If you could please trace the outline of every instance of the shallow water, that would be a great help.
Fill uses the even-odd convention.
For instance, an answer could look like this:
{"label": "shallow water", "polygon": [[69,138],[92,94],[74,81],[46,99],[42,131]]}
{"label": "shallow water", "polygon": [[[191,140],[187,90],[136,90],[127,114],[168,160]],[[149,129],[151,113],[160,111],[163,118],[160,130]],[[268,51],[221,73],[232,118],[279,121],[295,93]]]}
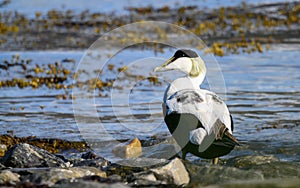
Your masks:
{"label": "shallow water", "polygon": [[[40,12],[44,14],[51,10],[58,10],[63,11],[70,10],[76,13],[88,10],[91,12],[100,12],[119,14],[124,14],[128,13],[127,8],[132,7],[139,7],[152,6],[156,8],[159,8],[164,6],[168,6],[172,8],[176,7],[185,6],[196,6],[203,9],[210,8],[217,8],[223,6],[236,6],[241,4],[245,0],[222,0],[224,1],[216,0],[209,0],[211,1],[203,0],[199,1],[195,0],[186,1],[182,0],[175,0],[177,1],[169,0],[162,1],[156,0],[147,1],[129,0],[115,1],[107,0],[101,1],[101,3],[97,0],[90,0],[88,4],[83,0],[79,0],[75,2],[71,0],[60,1],[60,0],[47,1],[45,0],[21,0],[17,1],[12,1],[8,4],[2,7],[0,7],[0,11],[6,12],[7,11],[14,11],[16,10],[20,13],[30,17],[34,18],[36,12]],[[282,2],[291,2],[295,0],[252,0],[250,4],[260,4]],[[33,3],[36,6],[32,6]]]}
{"label": "shallow water", "polygon": [[[169,136],[168,130],[164,124],[161,109],[161,102],[168,79],[160,76],[161,85],[154,85],[145,80],[131,81],[127,82],[118,74],[117,80],[124,88],[111,90],[116,93],[111,97],[110,92],[106,91],[107,96],[95,97],[95,104],[87,104],[96,106],[96,115],[87,109],[77,114],[77,121],[81,122],[78,127],[74,118],[72,99],[62,100],[55,97],[59,94],[64,94],[63,90],[49,89],[45,87],[37,89],[27,88],[21,89],[15,88],[0,88],[0,134],[4,134],[11,129],[16,136],[32,136],[58,138],[69,140],[79,140],[83,138],[100,141],[116,139],[122,140],[137,137],[141,139],[147,139],[156,134],[159,138]],[[299,161],[300,141],[299,115],[300,109],[300,66],[298,60],[300,56],[298,50],[285,50],[273,48],[275,49],[262,53],[231,55],[217,58],[225,80],[227,93],[218,93],[225,98],[235,123],[234,135],[251,150],[268,154],[276,154],[285,160]],[[155,54],[151,51],[127,50],[109,62],[117,67],[136,61],[131,71],[136,71],[140,74],[151,74],[152,68],[161,63],[161,59],[154,60],[159,57],[168,58],[173,52],[167,50],[163,53]],[[85,52],[79,51],[69,51],[65,52],[55,51],[37,51],[33,52],[2,52],[0,58],[1,63],[4,59],[9,59],[14,53],[25,59],[30,57],[34,63],[42,65],[67,58],[76,60],[77,64],[66,63],[65,68],[74,69]],[[143,64],[143,68],[139,67],[139,60],[145,55],[154,57],[153,64],[147,62],[148,67]],[[0,70],[1,80],[18,76],[17,69],[12,73]],[[105,71],[102,76],[113,78],[118,73]],[[82,99],[74,99],[75,105]],[[203,87],[209,88],[207,80]],[[285,149],[283,154],[279,152],[280,148]],[[84,103],[89,103],[89,99],[85,99]],[[238,150],[230,155],[235,155]]]}

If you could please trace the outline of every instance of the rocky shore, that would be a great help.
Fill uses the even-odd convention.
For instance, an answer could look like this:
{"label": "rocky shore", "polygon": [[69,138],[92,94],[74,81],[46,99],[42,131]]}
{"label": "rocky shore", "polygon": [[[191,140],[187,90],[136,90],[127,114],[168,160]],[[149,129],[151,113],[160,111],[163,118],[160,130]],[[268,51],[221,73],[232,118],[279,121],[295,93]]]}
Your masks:
{"label": "rocky shore", "polygon": [[[138,139],[134,139],[130,142],[125,142],[123,146],[117,146],[119,151],[128,152],[127,156],[117,162],[111,162],[95,153],[87,147],[83,150],[76,150],[78,155],[66,155],[65,151],[61,150],[57,153],[50,152],[44,149],[22,142],[12,145],[8,145],[4,155],[1,159],[0,168],[0,185],[6,187],[98,187],[96,188],[109,187],[178,187],[184,186],[191,187],[201,187],[205,186],[214,187],[297,187],[300,183],[300,164],[295,162],[290,162],[282,161],[278,158],[272,155],[243,155],[221,160],[220,164],[216,165],[212,165],[207,160],[191,161],[184,161],[176,156],[170,159],[164,159],[166,149],[153,151],[153,158],[144,156],[139,152],[143,149]],[[144,165],[138,166],[141,162],[148,165]]]}

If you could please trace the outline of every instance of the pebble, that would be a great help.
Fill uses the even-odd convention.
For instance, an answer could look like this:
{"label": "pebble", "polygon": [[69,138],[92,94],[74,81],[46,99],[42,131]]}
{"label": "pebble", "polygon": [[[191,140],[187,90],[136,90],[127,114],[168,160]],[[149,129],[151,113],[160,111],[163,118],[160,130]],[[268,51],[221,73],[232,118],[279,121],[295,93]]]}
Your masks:
{"label": "pebble", "polygon": [[139,157],[142,153],[142,146],[140,140],[137,138],[135,138],[127,142],[123,143],[122,143],[118,145],[113,149],[113,153],[117,156],[123,158],[132,158]]}
{"label": "pebble", "polygon": [[4,170],[0,172],[0,185],[3,184],[7,184],[7,183],[15,185],[13,184],[16,184],[18,182],[20,182],[20,175],[12,172],[9,170]]}
{"label": "pebble", "polygon": [[4,144],[0,144],[0,156],[4,156],[4,154],[5,154],[7,150],[7,146]]}

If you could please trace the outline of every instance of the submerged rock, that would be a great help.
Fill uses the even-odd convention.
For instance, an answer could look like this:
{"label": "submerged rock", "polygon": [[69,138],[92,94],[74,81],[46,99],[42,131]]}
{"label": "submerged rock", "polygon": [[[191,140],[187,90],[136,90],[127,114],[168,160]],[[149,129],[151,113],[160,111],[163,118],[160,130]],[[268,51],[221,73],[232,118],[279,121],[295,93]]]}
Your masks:
{"label": "submerged rock", "polygon": [[176,147],[176,145],[172,144],[162,143],[149,147],[143,148],[143,157],[154,158],[156,158],[161,159],[161,158],[165,159],[169,159],[175,156],[177,156],[177,153],[180,152],[180,146]]}
{"label": "submerged rock", "polygon": [[226,166],[233,166],[239,168],[250,168],[254,165],[258,165],[270,163],[279,161],[280,160],[276,157],[269,155],[265,156],[241,156],[233,158],[228,160],[226,164],[228,165]]}
{"label": "submerged rock", "polygon": [[300,166],[298,163],[294,163],[281,161],[276,157],[268,155],[269,156],[246,156],[236,157],[228,160],[226,165],[232,166],[247,170],[253,170],[259,172],[263,174],[265,178],[285,178],[296,177],[300,177]]}
{"label": "submerged rock", "polygon": [[264,178],[263,173],[252,170],[243,170],[233,167],[224,166],[212,165],[199,166],[191,163],[189,162],[185,162],[185,165],[191,177],[191,184],[209,185],[216,184],[222,184],[228,182],[239,180],[241,181],[248,180],[263,180]]}
{"label": "submerged rock", "polygon": [[113,153],[117,156],[123,158],[132,158],[139,157],[142,153],[142,146],[140,140],[138,138],[134,138],[134,139],[124,143],[122,143],[118,145],[113,149]]}
{"label": "submerged rock", "polygon": [[282,179],[281,178],[277,179],[261,180],[239,181],[239,180],[226,183],[219,185],[215,185],[211,187],[215,188],[228,188],[232,187],[237,188],[298,188],[300,184],[300,179],[298,178],[288,178]]}
{"label": "submerged rock", "polygon": [[166,164],[169,161],[165,159],[148,158],[142,157],[141,158],[137,158],[125,159],[117,161],[116,164],[118,164],[125,167],[133,167],[137,169],[143,170],[146,167],[151,167],[153,166]]}
{"label": "submerged rock", "polygon": [[17,184],[15,183],[20,182],[20,175],[12,172],[9,170],[4,170],[0,172],[0,184]]}
{"label": "submerged rock", "polygon": [[300,178],[300,164],[296,163],[287,162],[283,162],[277,161],[278,162],[267,163],[253,166],[248,169],[259,171],[263,174],[266,179],[273,178],[287,178],[296,177]]}
{"label": "submerged rock", "polygon": [[69,165],[66,163],[61,159],[52,154],[47,151],[31,145],[24,143],[22,144],[17,144],[8,150],[3,158],[2,162],[5,166],[9,167],[20,168],[41,167],[66,167]]}

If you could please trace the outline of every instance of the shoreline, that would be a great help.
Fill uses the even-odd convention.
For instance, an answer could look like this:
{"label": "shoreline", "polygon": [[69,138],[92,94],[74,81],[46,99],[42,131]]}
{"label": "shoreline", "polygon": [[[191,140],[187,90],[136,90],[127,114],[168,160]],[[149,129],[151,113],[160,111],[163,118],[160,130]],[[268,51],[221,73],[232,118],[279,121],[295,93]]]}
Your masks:
{"label": "shoreline", "polygon": [[[116,28],[132,23],[142,21],[160,21],[169,23],[184,28],[200,37],[211,49],[211,53],[221,56],[237,53],[240,53],[238,49],[242,49],[245,53],[251,53],[251,51],[258,51],[262,52],[266,49],[256,46],[261,44],[268,45],[281,43],[288,44],[300,44],[298,37],[300,35],[299,20],[300,2],[296,2],[265,4],[259,5],[249,5],[245,4],[234,7],[221,7],[217,9],[205,10],[194,7],[185,7],[171,8],[166,6],[162,8],[144,7],[136,8],[132,6],[129,10],[129,15],[114,15],[102,13],[95,13],[83,12],[77,14],[71,11],[64,12],[53,10],[44,15],[36,11],[36,17],[31,19],[17,13],[12,14],[3,13],[1,34],[0,41],[0,51],[29,50],[52,50],[57,49],[64,50],[68,49],[71,50],[86,49],[99,37]],[[139,28],[132,28],[134,29],[122,37],[124,41],[129,40],[144,41],[134,37],[136,36],[144,38],[150,37],[143,33],[139,33]],[[156,41],[163,40],[163,36],[167,34],[163,31],[159,31],[160,33]],[[114,39],[113,44],[118,45],[119,39]],[[223,53],[217,53],[222,49]],[[149,29],[149,33],[154,32]],[[256,44],[251,46],[251,42]]]}
{"label": "shoreline", "polygon": [[[58,153],[50,147],[46,147],[40,143],[46,143],[53,146],[59,146],[63,140],[49,139],[40,139],[27,137],[28,141],[23,138],[13,138],[18,139],[23,139],[23,143],[15,143],[6,151],[4,157],[0,157],[0,185],[4,185],[10,187],[62,187],[75,186],[97,187],[108,186],[113,188],[122,186],[127,187],[152,186],[153,187],[176,187],[184,185],[188,187],[199,186],[230,187],[230,186],[241,187],[247,186],[256,187],[266,186],[295,187],[299,186],[300,162],[289,162],[282,160],[270,153],[254,152],[241,151],[242,147],[247,150],[247,146],[243,142],[241,147],[237,147],[229,157],[221,158],[219,165],[212,165],[209,160],[200,159],[194,160],[180,160],[177,155],[170,158],[165,158],[167,153],[173,152],[174,148],[172,144],[168,144],[164,141],[159,144],[159,150],[153,150],[149,153],[139,154],[140,146],[136,145],[131,149],[130,156],[120,158],[117,162],[113,162],[102,156],[100,151],[96,153],[89,149],[84,149],[76,153],[70,148],[67,150],[72,152],[68,154],[61,150]],[[131,144],[135,144],[140,141],[136,138],[129,142],[125,142],[114,148],[126,147]],[[38,142],[40,147],[34,146],[32,139]],[[150,141],[143,141],[143,145],[148,144],[154,144]],[[1,138],[12,138],[7,135],[2,135]],[[119,148],[118,154],[123,151]]]}

